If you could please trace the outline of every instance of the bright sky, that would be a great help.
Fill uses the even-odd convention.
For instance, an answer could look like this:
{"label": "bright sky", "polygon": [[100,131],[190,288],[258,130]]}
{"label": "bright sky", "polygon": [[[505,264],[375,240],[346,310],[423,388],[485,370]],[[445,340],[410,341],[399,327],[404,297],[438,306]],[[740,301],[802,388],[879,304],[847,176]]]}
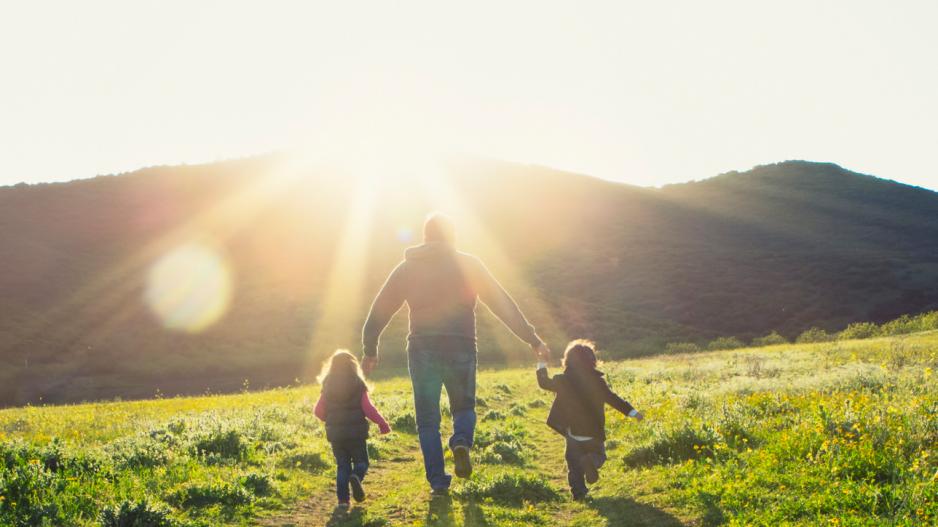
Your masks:
{"label": "bright sky", "polygon": [[363,142],[430,150],[441,149],[550,166],[641,185],[653,185],[704,178],[725,171],[789,159],[833,161],[850,169],[938,189],[934,155],[938,139],[938,30],[938,1],[836,1],[578,2],[519,1],[425,2],[149,1],[10,1],[0,4],[0,182],[65,180],[132,170],[146,165],[209,161],[300,145],[312,151]]}

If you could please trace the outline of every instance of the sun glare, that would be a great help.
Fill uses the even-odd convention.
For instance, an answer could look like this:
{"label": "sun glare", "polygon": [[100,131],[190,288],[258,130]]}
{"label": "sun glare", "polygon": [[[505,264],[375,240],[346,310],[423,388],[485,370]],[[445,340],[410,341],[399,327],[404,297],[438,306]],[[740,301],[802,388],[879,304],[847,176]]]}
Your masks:
{"label": "sun glare", "polygon": [[154,263],[149,272],[145,292],[145,302],[167,329],[191,333],[201,332],[219,320],[225,313],[230,305],[232,294],[232,277],[229,269],[221,255],[210,247],[200,244],[187,244],[171,251]]}

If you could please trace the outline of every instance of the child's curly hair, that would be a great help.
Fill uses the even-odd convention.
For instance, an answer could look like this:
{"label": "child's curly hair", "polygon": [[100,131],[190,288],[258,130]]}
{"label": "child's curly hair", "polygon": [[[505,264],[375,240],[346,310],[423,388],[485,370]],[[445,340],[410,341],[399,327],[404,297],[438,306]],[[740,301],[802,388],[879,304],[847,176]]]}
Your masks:
{"label": "child's curly hair", "polygon": [[594,342],[586,339],[577,339],[570,342],[566,347],[563,358],[563,368],[585,371],[595,371],[598,364],[596,353],[596,346]]}

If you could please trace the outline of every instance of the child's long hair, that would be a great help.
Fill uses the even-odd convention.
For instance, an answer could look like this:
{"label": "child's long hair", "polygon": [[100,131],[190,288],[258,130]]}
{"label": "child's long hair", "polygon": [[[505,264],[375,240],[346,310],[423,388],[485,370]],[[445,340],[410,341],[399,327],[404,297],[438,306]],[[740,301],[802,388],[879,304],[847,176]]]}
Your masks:
{"label": "child's long hair", "polygon": [[345,349],[339,349],[325,361],[317,380],[323,387],[322,389],[324,393],[340,392],[361,386],[368,392],[369,388],[360,365],[355,356]]}
{"label": "child's long hair", "polygon": [[565,350],[563,358],[563,366],[568,371],[579,373],[599,373],[597,369],[598,363],[596,355],[596,346],[592,341],[584,339],[578,339],[570,342]]}

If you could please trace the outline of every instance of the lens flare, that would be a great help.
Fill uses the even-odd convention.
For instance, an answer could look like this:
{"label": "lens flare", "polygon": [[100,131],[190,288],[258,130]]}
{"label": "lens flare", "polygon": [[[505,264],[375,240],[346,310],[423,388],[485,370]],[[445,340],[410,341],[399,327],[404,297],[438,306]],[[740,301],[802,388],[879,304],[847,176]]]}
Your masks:
{"label": "lens flare", "polygon": [[408,244],[412,242],[414,238],[413,234],[413,230],[407,227],[399,227],[396,232],[396,236],[399,242],[404,244]]}
{"label": "lens flare", "polygon": [[148,274],[145,292],[145,302],[167,329],[190,333],[197,333],[203,331],[221,318],[229,307],[232,295],[232,281],[230,271],[220,253],[202,244],[187,244],[179,247],[166,254],[153,264]]}

